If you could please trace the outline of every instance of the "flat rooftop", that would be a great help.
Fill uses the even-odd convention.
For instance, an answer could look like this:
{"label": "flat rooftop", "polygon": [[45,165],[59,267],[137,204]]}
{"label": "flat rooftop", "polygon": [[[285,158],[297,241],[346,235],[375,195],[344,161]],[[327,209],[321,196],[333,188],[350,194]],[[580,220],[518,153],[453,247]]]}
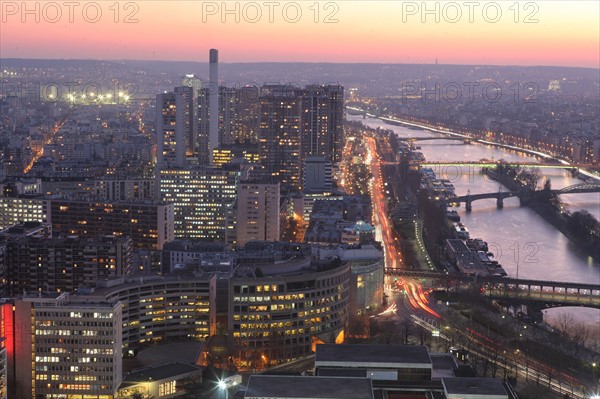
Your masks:
{"label": "flat rooftop", "polygon": [[453,356],[449,354],[439,354],[430,354],[431,359],[433,368],[432,373],[432,379],[440,380],[446,377],[455,377],[454,370],[457,366]]}
{"label": "flat rooftop", "polygon": [[179,375],[202,371],[202,369],[198,367],[181,363],[173,362],[171,363],[167,363],[135,370],[125,376],[124,382],[137,382],[156,381],[179,376]]}
{"label": "flat rooftop", "polygon": [[467,397],[471,397],[471,395],[478,395],[478,397],[508,398],[508,394],[505,389],[501,381],[493,378],[442,378],[442,383],[444,387],[444,390],[447,395],[459,395]]}
{"label": "flat rooftop", "polygon": [[245,399],[260,398],[267,398],[271,399],[286,398],[303,399],[301,398],[320,399],[374,399],[371,379],[365,378],[321,377],[287,376],[276,376],[252,375],[249,380],[245,395]]}
{"label": "flat rooftop", "polygon": [[341,363],[341,362],[369,364],[378,363],[388,366],[391,364],[407,364],[414,365],[418,364],[431,367],[431,360],[426,346],[406,345],[357,345],[343,344],[339,345],[331,344],[322,344],[316,346],[316,353],[315,362],[327,363],[332,362]]}

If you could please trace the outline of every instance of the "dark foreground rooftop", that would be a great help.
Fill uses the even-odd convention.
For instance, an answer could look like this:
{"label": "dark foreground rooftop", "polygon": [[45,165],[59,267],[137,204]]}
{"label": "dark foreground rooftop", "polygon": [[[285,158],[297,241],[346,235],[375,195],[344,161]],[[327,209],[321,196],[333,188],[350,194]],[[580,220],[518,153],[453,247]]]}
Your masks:
{"label": "dark foreground rooftop", "polygon": [[447,395],[483,395],[482,397],[488,396],[508,398],[508,395],[501,381],[496,379],[488,378],[442,378],[444,389]]}
{"label": "dark foreground rooftop", "polygon": [[431,365],[431,360],[426,346],[404,345],[353,345],[344,344],[340,345],[330,344],[322,344],[317,346],[315,362],[345,362],[368,363],[383,363],[388,364],[392,363],[405,364],[416,364]]}
{"label": "dark foreground rooftop", "polygon": [[367,378],[311,377],[251,375],[249,380],[245,395],[246,399],[263,398],[275,399],[284,398],[290,398],[299,399],[303,398],[318,399],[374,399],[371,380]]}

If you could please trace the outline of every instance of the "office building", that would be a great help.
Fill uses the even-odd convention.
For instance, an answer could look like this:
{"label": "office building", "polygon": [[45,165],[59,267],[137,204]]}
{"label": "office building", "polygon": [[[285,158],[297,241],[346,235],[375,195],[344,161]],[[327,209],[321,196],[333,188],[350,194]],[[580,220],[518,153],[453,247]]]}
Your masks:
{"label": "office building", "polygon": [[[14,315],[3,312],[3,316],[12,317],[13,330],[8,333],[17,334],[19,339],[14,339],[14,348],[9,352],[9,388],[14,383],[14,398],[29,398],[40,399],[66,397],[91,397],[112,399],[116,393],[122,378],[121,358],[122,334],[121,304],[101,302],[91,303],[80,303],[76,297],[70,297],[67,293],[27,296],[16,300],[14,306]],[[13,328],[18,326],[19,331]]]}
{"label": "office building", "polygon": [[273,184],[254,181],[245,181],[238,184],[236,210],[236,246],[243,246],[249,241],[253,240],[272,241],[279,241],[280,225],[280,187],[279,183]]}
{"label": "office building", "polygon": [[201,142],[200,123],[198,102],[203,86],[202,80],[193,74],[186,74],[181,81],[181,87],[175,89],[175,91],[183,94],[186,99],[186,106],[189,107],[189,117],[194,119],[185,125],[189,126],[186,133],[187,138],[186,153],[186,159],[191,156],[196,158],[195,164],[197,162],[201,152]]}
{"label": "office building", "polygon": [[175,217],[174,226],[176,238],[192,238],[223,241],[225,239],[226,219],[227,209],[233,206],[236,196],[236,188],[238,180],[241,176],[240,167],[222,168],[214,168],[206,166],[196,166],[183,168],[173,168],[162,170],[160,177],[160,189],[163,200],[173,204]]}

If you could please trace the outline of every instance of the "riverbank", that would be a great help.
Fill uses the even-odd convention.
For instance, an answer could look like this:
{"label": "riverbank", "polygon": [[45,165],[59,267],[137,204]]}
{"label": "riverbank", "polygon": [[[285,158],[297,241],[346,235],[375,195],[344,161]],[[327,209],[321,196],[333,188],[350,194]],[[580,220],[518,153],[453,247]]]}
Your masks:
{"label": "riverbank", "polygon": [[[481,139],[468,134],[458,133],[444,128],[440,128],[426,123],[416,123],[396,118],[392,118],[369,113],[361,109],[352,107],[346,107],[355,111],[361,113],[369,117],[376,118],[393,125],[405,126],[409,128],[415,128],[427,130],[436,133],[444,134],[450,136],[468,139],[473,142],[518,152],[525,154],[543,158],[549,161],[558,161],[557,168],[563,167],[569,169],[573,169],[567,161],[558,157],[537,151],[511,145]],[[576,168],[583,178],[592,178],[600,181],[600,173],[583,169]]]}
{"label": "riverbank", "polygon": [[[569,226],[572,221],[572,215],[558,210],[546,201],[539,198],[532,198],[521,202],[523,205],[527,206],[543,218],[572,242],[581,252],[595,260],[600,262],[600,239],[596,238],[592,238],[585,243],[570,230]],[[500,175],[486,169],[485,173],[489,178],[498,182],[507,187],[511,192],[523,192],[523,186],[520,182],[505,174]]]}

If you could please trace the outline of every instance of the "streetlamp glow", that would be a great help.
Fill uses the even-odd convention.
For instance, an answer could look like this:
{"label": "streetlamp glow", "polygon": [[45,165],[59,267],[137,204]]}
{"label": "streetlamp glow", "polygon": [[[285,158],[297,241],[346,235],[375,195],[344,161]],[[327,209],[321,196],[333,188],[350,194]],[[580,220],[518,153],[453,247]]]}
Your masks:
{"label": "streetlamp glow", "polygon": [[229,393],[227,384],[225,380],[219,380],[217,384],[217,385],[219,389],[220,390],[225,392],[225,395],[226,399],[230,398],[229,397]]}

